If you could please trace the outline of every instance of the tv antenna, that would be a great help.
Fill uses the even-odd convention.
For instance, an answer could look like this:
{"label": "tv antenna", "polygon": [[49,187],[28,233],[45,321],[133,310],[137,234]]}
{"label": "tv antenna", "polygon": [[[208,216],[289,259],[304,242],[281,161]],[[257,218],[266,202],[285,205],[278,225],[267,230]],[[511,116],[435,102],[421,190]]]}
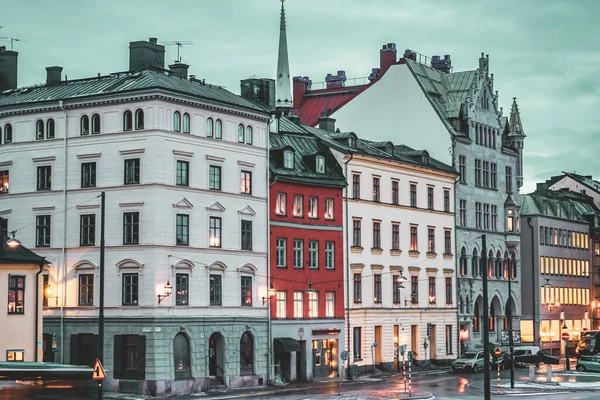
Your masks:
{"label": "tv antenna", "polygon": [[14,43],[15,42],[25,42],[25,43],[27,42],[21,39],[14,38],[0,37],[0,39],[10,39],[10,50],[13,51]]}
{"label": "tv antenna", "polygon": [[176,62],[181,62],[180,49],[185,45],[193,45],[192,41],[170,41],[166,42],[161,43],[161,44],[166,46],[175,45],[177,46],[177,57]]}

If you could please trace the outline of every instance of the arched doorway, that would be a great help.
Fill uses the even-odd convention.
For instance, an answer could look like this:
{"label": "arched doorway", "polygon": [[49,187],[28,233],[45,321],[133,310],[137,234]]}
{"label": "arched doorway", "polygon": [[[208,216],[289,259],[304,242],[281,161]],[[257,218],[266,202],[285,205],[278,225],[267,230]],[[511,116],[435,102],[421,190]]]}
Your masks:
{"label": "arched doorway", "polygon": [[191,371],[190,354],[189,341],[187,337],[182,333],[180,333],[175,336],[173,344],[174,363],[175,379],[183,379],[191,377]]}
{"label": "arched doorway", "polygon": [[225,367],[225,344],[224,339],[221,333],[215,332],[210,336],[209,341],[209,376],[217,378],[221,383],[224,383],[224,379],[225,373],[224,369]]}

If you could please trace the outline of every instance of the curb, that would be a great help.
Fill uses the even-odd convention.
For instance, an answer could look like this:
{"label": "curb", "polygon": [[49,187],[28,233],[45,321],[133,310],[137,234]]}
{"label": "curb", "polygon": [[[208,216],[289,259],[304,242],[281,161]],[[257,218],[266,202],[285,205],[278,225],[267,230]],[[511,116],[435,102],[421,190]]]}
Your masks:
{"label": "curb", "polygon": [[[539,394],[560,394],[576,392],[594,392],[599,390],[596,388],[591,389],[581,388],[572,388],[550,389],[544,390],[543,387],[534,387],[530,388],[510,389],[504,388],[499,392],[493,389],[491,390],[491,394],[496,395],[505,395],[505,396],[526,394],[530,395]],[[470,383],[466,386],[481,393],[485,390]]]}

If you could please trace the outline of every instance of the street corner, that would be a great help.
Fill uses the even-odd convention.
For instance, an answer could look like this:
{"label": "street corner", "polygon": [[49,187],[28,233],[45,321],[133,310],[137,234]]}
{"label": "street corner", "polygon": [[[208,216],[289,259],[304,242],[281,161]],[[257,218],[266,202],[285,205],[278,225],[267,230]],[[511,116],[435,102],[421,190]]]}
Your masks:
{"label": "street corner", "polygon": [[399,400],[403,399],[420,400],[425,400],[434,399],[435,397],[432,393],[420,390],[412,390],[412,392],[397,391],[393,391],[385,392],[379,391],[372,393],[365,393],[364,391],[358,392],[346,392],[336,396],[328,395],[315,398],[316,399],[325,399],[336,398],[350,400],[363,400],[382,399]]}
{"label": "street corner", "polygon": [[[509,395],[528,394],[528,395],[572,392],[589,391],[600,391],[600,384],[588,382],[543,382],[539,381],[531,382],[527,381],[515,382],[514,388],[510,388],[510,383],[507,381],[499,386],[492,384],[491,389],[491,393],[495,395]],[[467,384],[469,388],[482,392],[485,390],[483,382],[474,382]]]}

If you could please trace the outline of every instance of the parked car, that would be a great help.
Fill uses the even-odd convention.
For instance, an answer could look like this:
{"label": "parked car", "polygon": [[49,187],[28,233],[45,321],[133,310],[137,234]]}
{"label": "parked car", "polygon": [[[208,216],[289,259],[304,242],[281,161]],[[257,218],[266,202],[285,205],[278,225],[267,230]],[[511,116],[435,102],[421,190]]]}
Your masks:
{"label": "parked car", "polygon": [[580,340],[577,345],[576,350],[576,354],[578,358],[585,355],[595,355],[600,352],[600,331],[587,331],[582,334]]}
{"label": "parked car", "polygon": [[[470,371],[477,372],[484,369],[484,351],[470,351],[463,353],[463,355],[452,363],[452,369],[454,372],[459,371]],[[494,364],[491,356],[490,355],[490,367]]]}
{"label": "parked car", "polygon": [[600,357],[596,356],[581,356],[578,361],[576,366],[576,370],[581,371],[600,372]]}
{"label": "parked car", "polygon": [[[513,358],[517,359],[515,358],[518,356],[524,356],[533,355],[537,354],[540,350],[538,346],[518,346],[520,347],[515,347],[513,351]],[[515,362],[515,367],[527,367],[527,364],[522,362]],[[540,365],[535,365],[538,366]]]}

